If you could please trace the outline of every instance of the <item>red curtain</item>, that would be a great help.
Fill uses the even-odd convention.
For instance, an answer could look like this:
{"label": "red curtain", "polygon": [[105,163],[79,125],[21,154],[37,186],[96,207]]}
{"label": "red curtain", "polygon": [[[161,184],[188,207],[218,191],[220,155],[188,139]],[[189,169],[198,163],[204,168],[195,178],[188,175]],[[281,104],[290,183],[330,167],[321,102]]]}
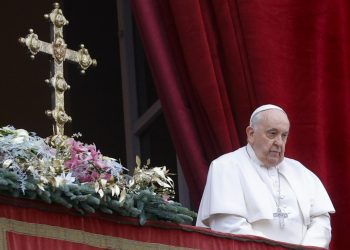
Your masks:
{"label": "red curtain", "polygon": [[348,152],[350,144],[350,106],[349,47],[350,2],[346,0],[311,0],[305,1],[283,0],[200,0],[132,0],[134,16],[138,25],[168,124],[194,203],[198,206],[203,190],[210,161],[219,155],[235,149],[246,143],[245,132],[250,113],[259,105],[269,103],[279,105],[287,111],[291,122],[291,131],[287,148],[287,156],[300,161],[319,176],[329,192],[337,212],[332,218],[333,230],[332,249],[343,249],[347,244],[347,227],[350,223],[350,216],[347,212],[350,208],[350,185],[346,183],[350,176],[350,157]]}

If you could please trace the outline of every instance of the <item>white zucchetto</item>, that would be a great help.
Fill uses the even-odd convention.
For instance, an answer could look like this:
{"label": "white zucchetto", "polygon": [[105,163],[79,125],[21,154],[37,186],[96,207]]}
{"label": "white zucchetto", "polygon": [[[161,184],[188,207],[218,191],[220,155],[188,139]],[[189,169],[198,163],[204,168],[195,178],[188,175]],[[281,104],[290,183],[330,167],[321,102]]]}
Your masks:
{"label": "white zucchetto", "polygon": [[287,115],[285,111],[280,107],[272,104],[265,104],[267,105],[263,105],[257,108],[252,114],[250,118],[250,126],[252,123],[252,121],[255,116],[259,113],[263,111],[269,110],[271,109],[275,109],[279,110],[283,112]]}

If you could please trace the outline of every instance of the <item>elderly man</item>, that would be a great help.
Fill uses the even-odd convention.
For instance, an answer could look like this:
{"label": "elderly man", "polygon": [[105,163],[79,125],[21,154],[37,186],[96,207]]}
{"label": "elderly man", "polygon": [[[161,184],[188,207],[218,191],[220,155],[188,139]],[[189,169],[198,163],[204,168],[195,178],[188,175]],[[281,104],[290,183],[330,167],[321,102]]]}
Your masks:
{"label": "elderly man", "polygon": [[213,230],[229,233],[238,234],[262,236],[273,240],[318,247],[328,248],[331,237],[330,213],[334,213],[334,208],[326,191],[319,179],[298,161],[284,157],[285,147],[289,132],[290,125],[287,115],[280,107],[269,104],[260,107],[253,112],[249,125],[246,130],[248,144],[244,147],[220,157],[212,162],[209,171],[206,185],[198,213],[197,226],[209,227]]}

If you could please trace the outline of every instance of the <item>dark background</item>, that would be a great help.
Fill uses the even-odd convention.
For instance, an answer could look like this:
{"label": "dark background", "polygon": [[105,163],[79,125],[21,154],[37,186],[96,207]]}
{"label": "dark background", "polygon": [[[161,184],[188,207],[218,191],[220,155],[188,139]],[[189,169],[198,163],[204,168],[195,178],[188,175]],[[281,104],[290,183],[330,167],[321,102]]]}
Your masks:
{"label": "dark background", "polygon": [[[119,158],[125,162],[125,150],[120,69],[116,1],[103,1],[103,5],[96,1],[76,1],[61,1],[61,7],[65,16],[69,23],[64,29],[64,39],[70,49],[79,50],[80,44],[84,44],[91,56],[97,60],[98,64],[97,68],[89,68],[85,75],[81,75],[77,65],[65,62],[65,79],[72,88],[65,93],[66,113],[72,117],[73,123],[65,125],[65,135],[81,132],[83,136],[79,140],[88,143],[95,143],[104,155]],[[2,13],[0,21],[1,29],[3,34],[0,43],[2,50],[1,69],[0,126],[12,125],[16,127],[35,132],[42,137],[46,137],[52,134],[51,120],[43,113],[51,107],[50,94],[50,87],[43,81],[50,77],[50,55],[38,54],[33,62],[27,48],[20,45],[17,38],[27,36],[31,27],[41,40],[49,42],[49,22],[42,16],[51,12],[53,8],[52,2],[43,0],[29,1],[15,1],[2,2]]]}

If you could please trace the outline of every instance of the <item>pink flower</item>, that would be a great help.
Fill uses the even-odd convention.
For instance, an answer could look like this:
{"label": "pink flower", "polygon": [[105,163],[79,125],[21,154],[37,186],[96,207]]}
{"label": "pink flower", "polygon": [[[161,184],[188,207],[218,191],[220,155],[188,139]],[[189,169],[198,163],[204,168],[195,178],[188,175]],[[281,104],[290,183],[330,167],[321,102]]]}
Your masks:
{"label": "pink flower", "polygon": [[94,171],[91,173],[91,177],[93,181],[97,180],[100,176],[98,172]]}
{"label": "pink flower", "polygon": [[94,162],[94,165],[98,168],[102,170],[106,169],[107,167],[103,161],[102,160],[98,160]]}
{"label": "pink flower", "polygon": [[103,179],[109,181],[112,177],[112,171],[115,165],[111,164],[111,159],[106,161],[100,151],[95,148],[97,147],[93,144],[91,145],[87,145],[73,139],[66,142],[70,147],[71,158],[65,162],[65,166],[71,170],[74,177],[81,182],[89,182],[98,180]]}
{"label": "pink flower", "polygon": [[73,140],[71,150],[72,152],[76,152],[80,153],[81,152],[86,152],[89,150],[85,147],[84,147],[83,143],[82,143],[78,141]]}

